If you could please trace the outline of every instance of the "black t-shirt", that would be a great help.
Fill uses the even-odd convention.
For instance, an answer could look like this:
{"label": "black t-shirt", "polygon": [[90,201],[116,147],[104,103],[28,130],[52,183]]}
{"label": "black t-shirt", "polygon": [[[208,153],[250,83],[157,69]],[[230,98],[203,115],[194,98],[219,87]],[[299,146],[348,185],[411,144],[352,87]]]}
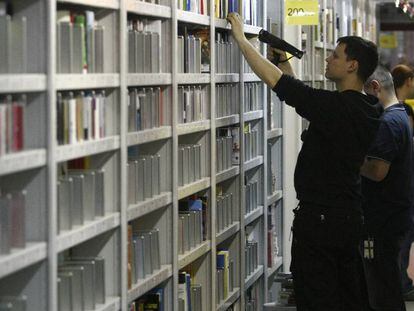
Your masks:
{"label": "black t-shirt", "polygon": [[335,208],[352,209],[362,213],[361,206],[360,168],[378,129],[380,112],[378,108],[376,98],[367,96],[361,93],[352,90],[341,92],[324,90],[311,88],[299,80],[283,75],[273,90],[277,93],[278,97],[289,105],[294,107],[299,115],[311,122],[296,164],[295,175],[295,187],[298,199],[303,202],[313,203]]}
{"label": "black t-shirt", "polygon": [[383,181],[379,182],[375,182],[363,177],[362,180],[362,192],[364,197],[363,206],[366,222],[371,234],[379,232],[385,233],[392,232],[398,233],[406,230],[411,223],[410,216],[410,209],[413,203],[413,148],[412,131],[406,111],[402,104],[396,104],[385,109],[382,118],[382,122],[379,128],[376,138],[367,155],[368,158],[379,159],[386,161],[390,164],[389,172]]}

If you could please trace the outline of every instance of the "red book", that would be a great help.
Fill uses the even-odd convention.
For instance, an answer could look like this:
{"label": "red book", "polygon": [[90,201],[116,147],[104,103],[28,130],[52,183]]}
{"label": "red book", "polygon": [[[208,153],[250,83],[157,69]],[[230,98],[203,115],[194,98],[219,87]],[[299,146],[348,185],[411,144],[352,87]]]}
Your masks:
{"label": "red book", "polygon": [[13,140],[12,151],[14,152],[21,151],[23,148],[23,125],[24,127],[23,120],[23,108],[22,106],[17,104],[13,104],[12,109],[12,119],[13,117],[12,124],[13,137],[12,142]]}

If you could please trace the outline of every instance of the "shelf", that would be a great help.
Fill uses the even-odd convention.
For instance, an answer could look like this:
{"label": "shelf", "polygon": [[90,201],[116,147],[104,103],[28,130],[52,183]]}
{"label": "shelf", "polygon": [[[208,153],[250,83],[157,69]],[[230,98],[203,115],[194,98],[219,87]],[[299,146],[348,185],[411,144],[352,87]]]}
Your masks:
{"label": "shelf", "polygon": [[128,303],[132,302],[147,292],[161,283],[165,281],[172,276],[172,265],[163,265],[160,270],[158,270],[153,274],[145,279],[141,280],[136,284],[134,284],[132,289],[128,291],[127,297]]}
{"label": "shelf", "polygon": [[16,173],[22,171],[33,169],[47,165],[46,164],[46,149],[40,149],[38,150],[32,150],[19,152],[0,156],[0,177],[7,174]]}
{"label": "shelf", "polygon": [[310,75],[303,75],[301,79],[303,81],[307,82],[311,82],[312,80],[312,76]]}
{"label": "shelf", "polygon": [[127,6],[127,10],[128,12],[137,14],[141,15],[157,17],[164,18],[171,18],[172,14],[171,13],[171,8],[166,6],[154,4],[142,1],[130,0],[128,0],[126,6]]}
{"label": "shelf", "polygon": [[235,288],[232,293],[230,293],[228,297],[217,307],[217,311],[225,311],[239,299],[240,295],[240,288]]}
{"label": "shelf", "polygon": [[267,201],[267,205],[271,205],[275,203],[281,199],[283,195],[283,192],[279,190],[280,191],[277,191],[273,194],[269,196],[268,195]]}
{"label": "shelf", "polygon": [[181,10],[177,10],[177,18],[179,22],[189,23],[193,24],[209,26],[210,24],[210,16],[198,14],[191,12]]}
{"label": "shelf", "polygon": [[216,74],[215,77],[215,82],[218,83],[235,83],[239,82],[240,78],[240,75],[237,73],[234,73],[230,74]]}
{"label": "shelf", "polygon": [[204,255],[210,251],[211,249],[211,241],[206,241],[204,242],[193,249],[182,255],[179,255],[178,262],[178,269],[180,270]]}
{"label": "shelf", "polygon": [[333,51],[334,49],[335,51],[335,46],[336,48],[335,44],[327,44],[327,50]]}
{"label": "shelf", "polygon": [[296,306],[287,306],[278,304],[274,302],[270,302],[272,303],[268,303],[264,304],[264,310],[282,311],[297,311],[297,310]]}
{"label": "shelf", "polygon": [[314,81],[315,80],[316,81],[320,81],[320,82],[324,81],[324,75],[322,74],[316,74],[315,77]]}
{"label": "shelf", "polygon": [[120,215],[118,212],[109,215],[98,218],[94,221],[86,222],[85,225],[81,226],[70,231],[64,232],[58,235],[57,242],[57,248],[58,252],[60,252],[70,248],[90,239],[119,226],[120,222]]}
{"label": "shelf", "polygon": [[224,171],[220,172],[216,174],[216,183],[220,183],[224,181],[239,175],[240,171],[240,170],[239,166],[234,166]]}
{"label": "shelf", "polygon": [[254,210],[244,216],[245,222],[245,226],[249,225],[251,223],[262,216],[263,214],[263,210],[264,210],[263,206],[259,206]]}
{"label": "shelf", "polygon": [[244,166],[244,170],[247,171],[252,169],[263,164],[263,156],[259,156],[255,158],[246,162],[245,162]]}
{"label": "shelf", "polygon": [[119,136],[113,136],[97,140],[87,141],[79,143],[67,145],[59,146],[56,153],[56,161],[61,162],[66,161],[92,155],[112,151],[120,148],[120,141]]}
{"label": "shelf", "polygon": [[239,232],[240,228],[240,222],[236,221],[238,222],[235,222],[231,225],[226,228],[216,235],[216,245],[218,245],[225,241],[232,236],[238,232]]}
{"label": "shelf", "polygon": [[247,34],[258,35],[260,31],[263,28],[261,27],[249,25],[246,25],[245,23],[244,28],[244,32]]}
{"label": "shelf", "polygon": [[245,73],[244,76],[244,82],[262,82],[260,78],[254,73]]}
{"label": "shelf", "polygon": [[245,281],[245,290],[249,289],[262,275],[264,271],[264,269],[263,265],[259,265],[254,272],[247,277]]}
{"label": "shelf", "polygon": [[84,6],[97,7],[101,8],[114,9],[119,9],[120,5],[118,0],[57,0],[58,3],[65,3],[76,4]]}
{"label": "shelf", "polygon": [[153,212],[172,203],[172,195],[171,191],[166,193],[163,193],[153,198],[139,203],[140,204],[130,205],[128,208],[127,215],[128,221],[130,221],[138,218]]}
{"label": "shelf", "polygon": [[104,304],[98,304],[95,309],[94,311],[118,311],[120,308],[120,298],[118,297],[107,297],[106,299],[106,303]]}
{"label": "shelf", "polygon": [[128,133],[127,136],[127,145],[130,146],[161,140],[171,138],[172,136],[172,130],[170,126],[166,126],[158,128],[157,128],[136,132]]}
{"label": "shelf", "polygon": [[244,115],[244,121],[246,122],[255,120],[260,119],[262,119],[264,114],[263,115],[263,110],[258,110],[256,111],[245,112]]}
{"label": "shelf", "polygon": [[211,120],[203,120],[201,121],[186,123],[177,125],[177,131],[178,135],[183,135],[200,132],[209,130],[211,128],[210,121]]}
{"label": "shelf", "polygon": [[86,89],[109,88],[115,88],[120,86],[120,78],[119,74],[57,74],[55,82],[56,82],[56,90],[73,90]]}
{"label": "shelf", "polygon": [[217,118],[216,119],[215,123],[216,128],[221,127],[228,126],[240,123],[240,116],[237,114],[233,115],[223,117]]}
{"label": "shelf", "polygon": [[210,74],[201,73],[197,74],[191,73],[181,73],[177,74],[177,83],[180,84],[193,84],[191,85],[198,84],[207,84],[211,82],[211,78]]}
{"label": "shelf", "polygon": [[215,27],[220,29],[224,29],[231,30],[231,25],[226,19],[222,19],[216,18],[214,22],[215,23]]}
{"label": "shelf", "polygon": [[[129,87],[136,86],[152,86],[167,85],[171,85],[172,81],[171,74],[169,73],[159,73],[147,74],[133,73],[129,73],[127,76],[127,84]],[[150,3],[145,3],[148,4]]]}
{"label": "shelf", "polygon": [[0,256],[0,278],[4,277],[20,270],[24,268],[46,259],[46,242],[35,243],[29,242],[24,249],[12,249],[10,254]]}
{"label": "shelf", "polygon": [[47,87],[46,86],[46,74],[0,74],[0,93],[7,93],[30,92],[38,92],[45,91]]}
{"label": "shelf", "polygon": [[272,139],[280,137],[283,135],[283,129],[281,128],[273,128],[275,129],[268,130],[267,133],[267,139]]}
{"label": "shelf", "polygon": [[178,189],[178,198],[179,200],[198,192],[210,187],[210,179],[211,178],[207,177],[187,185],[183,186]]}
{"label": "shelf", "polygon": [[323,42],[318,41],[314,41],[314,47],[318,49],[323,49]]}
{"label": "shelf", "polygon": [[269,268],[268,269],[268,278],[271,278],[275,273],[283,264],[283,258],[281,257],[277,257],[276,259],[276,263],[273,267]]}

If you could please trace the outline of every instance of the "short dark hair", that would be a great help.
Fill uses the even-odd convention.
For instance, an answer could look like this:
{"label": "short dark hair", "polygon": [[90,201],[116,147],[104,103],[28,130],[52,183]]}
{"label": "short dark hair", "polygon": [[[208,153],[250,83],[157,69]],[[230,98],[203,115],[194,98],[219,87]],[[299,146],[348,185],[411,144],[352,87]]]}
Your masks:
{"label": "short dark hair", "polygon": [[346,45],[345,50],[346,55],[348,60],[356,60],[358,63],[358,69],[357,74],[360,79],[365,83],[378,66],[379,56],[377,46],[373,42],[369,41],[357,36],[346,36],[338,39],[336,43],[340,44],[342,43]]}
{"label": "short dark hair", "polygon": [[394,81],[394,85],[396,89],[402,87],[407,79],[409,78],[413,78],[414,76],[414,71],[408,66],[401,64],[394,67],[391,72]]}

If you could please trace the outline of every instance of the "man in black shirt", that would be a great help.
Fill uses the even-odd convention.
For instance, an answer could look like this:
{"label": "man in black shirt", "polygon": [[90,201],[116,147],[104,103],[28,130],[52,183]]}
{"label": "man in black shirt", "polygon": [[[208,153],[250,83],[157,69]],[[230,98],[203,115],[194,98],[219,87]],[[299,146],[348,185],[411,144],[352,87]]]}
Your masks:
{"label": "man in black shirt", "polygon": [[413,160],[413,151],[412,130],[406,110],[403,104],[399,103],[394,90],[393,78],[389,72],[380,66],[367,81],[365,89],[367,93],[377,96],[384,110],[381,117],[382,121],[375,140],[368,153],[364,164],[361,168],[362,181],[363,207],[367,233],[364,240],[374,244],[369,246],[371,254],[367,250],[366,241],[363,247],[363,266],[365,274],[370,310],[388,310],[397,311],[406,310],[403,298],[399,255],[404,238],[411,225],[410,209],[413,203],[413,184],[412,180]]}
{"label": "man in black shirt", "polygon": [[247,61],[255,73],[289,105],[295,108],[298,114],[311,122],[297,161],[295,173],[295,186],[300,207],[296,212],[293,228],[292,260],[291,269],[293,276],[298,311],[313,311],[362,310],[358,274],[358,246],[361,234],[362,222],[360,179],[360,168],[379,126],[379,113],[375,106],[376,100],[362,93],[364,82],[374,71],[378,62],[377,48],[374,44],[358,37],[345,37],[338,40],[338,45],[333,53],[327,60],[326,77],[335,82],[338,90],[334,92],[311,88],[295,78],[285,53],[278,51],[281,57],[281,62],[278,67],[263,57],[247,40],[243,31],[243,22],[237,13],[230,13],[228,19],[232,25],[232,33]]}

